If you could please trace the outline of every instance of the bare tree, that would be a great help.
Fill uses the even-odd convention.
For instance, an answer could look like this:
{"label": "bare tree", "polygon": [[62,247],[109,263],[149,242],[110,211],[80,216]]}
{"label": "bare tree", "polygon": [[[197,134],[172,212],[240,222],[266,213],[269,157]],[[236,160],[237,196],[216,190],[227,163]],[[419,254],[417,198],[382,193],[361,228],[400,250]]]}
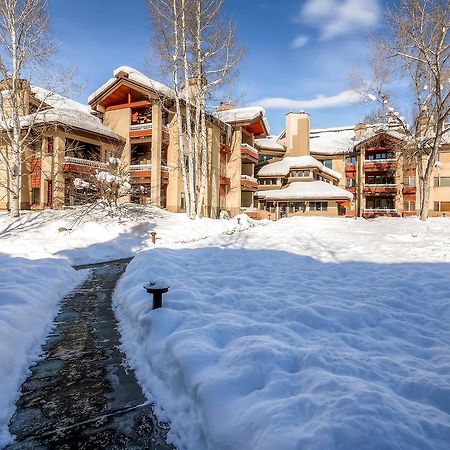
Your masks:
{"label": "bare tree", "polygon": [[[11,217],[18,217],[20,210],[20,199],[22,166],[25,156],[25,149],[35,138],[33,134],[34,126],[46,106],[47,97],[52,95],[51,91],[45,91],[44,96],[34,97],[31,88],[31,81],[40,78],[47,68],[46,63],[55,48],[48,37],[48,9],[46,0],[0,0],[0,75],[3,79],[0,85],[0,106],[2,115],[0,125],[0,131],[2,135],[0,160],[6,168],[10,198]],[[30,103],[33,96],[34,102]]]}
{"label": "bare tree", "polygon": [[149,0],[151,16],[154,27],[155,46],[163,63],[163,71],[170,75],[174,96],[178,135],[179,161],[182,174],[188,217],[193,218],[201,215],[206,191],[209,162],[208,139],[208,121],[212,120],[208,112],[208,103],[213,93],[229,80],[243,54],[242,50],[237,47],[235,40],[235,26],[230,22],[224,21],[222,9],[224,0]]}
{"label": "bare tree", "polygon": [[[403,143],[397,149],[407,161],[412,162],[416,165],[419,182],[420,219],[424,220],[428,217],[432,172],[435,166],[444,135],[449,130],[448,123],[450,108],[450,39],[448,33],[450,22],[450,8],[448,0],[399,0],[398,4],[388,9],[382,38],[375,38],[376,52],[374,68],[375,81],[367,86],[366,91],[371,99],[380,103],[391,124],[396,124],[404,136]],[[409,82],[411,95],[408,99],[411,116],[409,120],[393,106],[391,96],[387,91],[387,85],[398,77]]]}

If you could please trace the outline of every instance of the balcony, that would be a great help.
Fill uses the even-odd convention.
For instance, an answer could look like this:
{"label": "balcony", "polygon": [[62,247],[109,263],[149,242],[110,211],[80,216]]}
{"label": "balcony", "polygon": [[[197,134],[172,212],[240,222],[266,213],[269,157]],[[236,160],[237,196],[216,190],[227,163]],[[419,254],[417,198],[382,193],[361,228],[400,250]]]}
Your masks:
{"label": "balcony", "polygon": [[364,193],[367,194],[396,194],[397,192],[397,185],[395,184],[366,184],[364,188]]}
{"label": "balcony", "polygon": [[78,173],[95,173],[95,169],[106,169],[107,164],[99,161],[73,157],[64,157],[64,171]]}
{"label": "balcony", "polygon": [[248,144],[242,142],[241,147],[241,155],[242,159],[245,159],[250,161],[251,162],[256,164],[258,162],[259,156],[258,152],[255,148]]}
{"label": "balcony", "polygon": [[152,165],[150,164],[135,164],[129,166],[130,176],[134,178],[150,178],[151,176],[151,171]]}
{"label": "balcony", "polygon": [[257,178],[247,175],[241,175],[241,190],[246,191],[256,191],[258,187],[258,183]]}
{"label": "balcony", "polygon": [[368,170],[383,171],[389,170],[396,169],[397,164],[397,160],[395,159],[377,159],[379,160],[374,159],[376,160],[365,160],[364,163],[364,170]]}
{"label": "balcony", "polygon": [[152,123],[144,123],[140,124],[134,124],[130,125],[130,138],[137,138],[148,137],[152,135]]}
{"label": "balcony", "polygon": [[396,217],[398,214],[397,209],[377,208],[366,208],[363,213],[363,217],[368,218],[380,216]]}

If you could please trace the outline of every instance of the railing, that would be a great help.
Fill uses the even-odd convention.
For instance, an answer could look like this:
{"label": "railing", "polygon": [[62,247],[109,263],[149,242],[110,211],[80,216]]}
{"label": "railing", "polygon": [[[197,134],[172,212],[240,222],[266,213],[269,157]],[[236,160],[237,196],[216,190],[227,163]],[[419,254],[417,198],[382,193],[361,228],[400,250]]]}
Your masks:
{"label": "railing", "polygon": [[151,170],[152,166],[151,164],[139,164],[135,165],[130,165],[129,167],[130,171],[146,171]]}
{"label": "railing", "polygon": [[246,180],[257,183],[258,182],[257,178],[253,177],[254,176],[244,175],[245,174],[241,175],[241,180]]}
{"label": "railing", "polygon": [[167,172],[169,171],[169,167],[166,165],[161,165],[161,171]]}
{"label": "railing", "polygon": [[98,168],[106,168],[108,164],[98,161],[96,161],[85,159],[73,157],[65,157],[64,159],[64,163],[67,164],[71,164],[89,167]]}
{"label": "railing", "polygon": [[364,160],[364,163],[372,163],[376,164],[389,163],[397,162],[397,159],[393,158],[388,158],[390,159],[368,159]]}
{"label": "railing", "polygon": [[394,183],[388,184],[371,184],[367,183],[366,182],[365,187],[380,187],[391,188],[395,188],[398,186]]}
{"label": "railing", "polygon": [[145,124],[140,124],[130,125],[130,131],[141,131],[152,130],[152,123],[143,123]]}
{"label": "railing", "polygon": [[363,210],[366,213],[397,213],[397,209],[373,208],[368,208]]}
{"label": "railing", "polygon": [[246,143],[242,143],[241,145],[241,149],[242,148],[253,154],[255,158],[258,158],[259,155],[257,150],[252,146]]}

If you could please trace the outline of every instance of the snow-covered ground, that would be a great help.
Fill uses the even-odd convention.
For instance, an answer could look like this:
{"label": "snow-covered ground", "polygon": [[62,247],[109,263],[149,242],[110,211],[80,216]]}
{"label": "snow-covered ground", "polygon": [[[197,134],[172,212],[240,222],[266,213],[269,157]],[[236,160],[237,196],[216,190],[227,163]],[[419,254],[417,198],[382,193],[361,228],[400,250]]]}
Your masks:
{"label": "snow-covered ground", "polygon": [[[181,449],[196,450],[350,449],[449,449],[450,438],[450,219],[431,219],[425,223],[415,219],[379,219],[371,221],[346,219],[292,218],[234,235],[217,237],[186,245],[168,245],[140,253],[131,263],[117,288],[114,301],[120,322],[124,348],[147,395],[156,402],[159,417],[171,421],[170,439]],[[165,280],[170,286],[163,309],[152,311],[150,298],[142,287],[147,281]]]}
{"label": "snow-covered ground", "polygon": [[152,247],[150,232],[157,231],[157,247],[160,243],[187,242],[202,239],[215,234],[228,233],[247,228],[250,224],[243,219],[240,225],[236,220],[220,220],[203,219],[190,222],[184,214],[173,214],[151,207],[131,206],[122,210],[121,218],[105,218],[103,212],[96,211],[80,219],[80,210],[60,211],[24,212],[19,219],[12,221],[6,213],[0,213],[0,448],[5,447],[11,438],[8,433],[8,422],[13,413],[20,386],[26,377],[29,366],[39,357],[41,346],[51,327],[52,321],[58,310],[60,300],[84,279],[86,272],[77,272],[70,266],[76,264],[87,264],[133,256],[138,251]]}
{"label": "snow-covered ground", "polygon": [[216,220],[205,218],[190,221],[185,214],[175,214],[157,208],[131,205],[123,209],[120,216],[108,217],[99,209],[80,218],[80,209],[60,211],[23,212],[20,218],[12,222],[6,213],[0,213],[0,253],[32,259],[54,257],[64,259],[74,265],[101,262],[133,256],[139,251],[153,247],[150,234],[153,231],[157,233],[157,244],[182,243],[197,241],[215,235],[242,230],[249,226],[244,216],[240,225],[236,219],[228,220]]}

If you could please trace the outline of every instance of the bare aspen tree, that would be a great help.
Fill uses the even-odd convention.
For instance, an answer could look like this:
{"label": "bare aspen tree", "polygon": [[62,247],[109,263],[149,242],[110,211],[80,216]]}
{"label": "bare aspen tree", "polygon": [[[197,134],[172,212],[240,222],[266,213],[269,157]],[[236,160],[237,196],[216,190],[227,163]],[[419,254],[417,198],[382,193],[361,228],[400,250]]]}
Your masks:
{"label": "bare aspen tree", "polygon": [[149,0],[155,44],[162,62],[163,70],[171,76],[177,120],[179,157],[186,202],[186,210],[189,217],[194,218],[201,215],[205,198],[209,163],[208,138],[208,121],[212,119],[208,112],[208,103],[214,92],[226,83],[234,72],[243,52],[236,46],[234,25],[224,20],[222,9],[224,0]]}
{"label": "bare aspen tree", "polygon": [[[444,134],[449,130],[448,123],[450,108],[450,39],[448,33],[450,22],[450,8],[448,0],[399,0],[398,4],[388,9],[382,38],[375,38],[377,56],[375,67],[375,83],[368,89],[370,98],[379,102],[382,106],[391,123],[397,125],[404,135],[404,142],[396,148],[404,158],[416,165],[419,183],[420,218],[424,220],[428,217],[432,172],[436,164]],[[409,103],[403,107],[413,111],[409,120],[391,105],[391,97],[386,91],[386,87],[396,77],[409,81],[411,95],[406,99]]]}
{"label": "bare aspen tree", "polygon": [[[20,200],[22,165],[24,160],[24,150],[32,137],[32,131],[41,111],[45,108],[45,96],[34,104],[32,110],[28,110],[31,93],[30,87],[32,80],[41,79],[47,69],[46,64],[54,49],[47,32],[48,26],[48,9],[46,0],[0,0],[0,77],[4,80],[1,82],[0,107],[2,112],[0,133],[2,133],[0,161],[6,168],[10,201],[11,217],[18,217],[20,212]],[[49,90],[47,95],[52,95]]]}

